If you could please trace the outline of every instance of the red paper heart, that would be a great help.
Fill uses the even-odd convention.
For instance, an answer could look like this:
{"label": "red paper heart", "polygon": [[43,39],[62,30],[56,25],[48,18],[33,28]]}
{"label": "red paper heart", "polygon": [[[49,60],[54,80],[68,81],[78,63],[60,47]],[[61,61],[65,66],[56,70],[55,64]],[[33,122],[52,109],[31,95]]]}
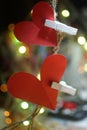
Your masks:
{"label": "red paper heart", "polygon": [[49,55],[47,59],[45,59],[42,65],[41,70],[41,81],[42,81],[46,84],[47,84],[51,85],[52,81],[57,82],[59,82],[61,79],[66,67],[67,63],[67,62],[66,58],[62,55],[58,54],[59,55],[54,54],[50,56]]}
{"label": "red paper heart", "polygon": [[13,96],[27,101],[38,104],[39,105],[47,107],[53,109],[55,109],[56,105],[56,100],[58,93],[59,92],[55,89],[52,89],[52,88],[46,85],[41,83],[41,81],[40,81],[34,76],[30,74],[22,72],[21,72],[14,74],[8,81],[7,87],[8,85],[8,90]]}
{"label": "red paper heart", "polygon": [[39,27],[43,27],[46,19],[50,19],[50,20],[54,21],[54,13],[52,8],[50,4],[46,2],[40,1],[42,2],[37,3],[33,8],[32,19],[37,26]]}
{"label": "red paper heart", "polygon": [[33,9],[32,20],[33,20],[32,22],[26,21],[19,22],[19,23],[15,25],[14,32],[14,33],[18,40],[20,40],[20,41],[25,43],[26,44],[33,44],[47,46],[56,46],[57,44],[57,34],[55,30],[44,26],[44,23],[46,19],[54,20],[54,15],[52,7],[46,2],[40,2],[36,4]]}
{"label": "red paper heart", "polygon": [[[47,107],[51,109],[55,109],[56,107],[56,101],[58,93],[58,91],[52,88],[51,87],[51,83],[54,81],[58,81],[59,83],[59,81],[62,76],[66,66],[66,61],[64,56],[60,55],[51,55],[47,57],[43,63],[41,69],[41,81],[36,78],[36,77],[31,74],[26,73],[24,72],[20,72],[15,74],[9,79],[7,84],[8,90],[12,95],[18,98],[20,98],[24,100],[26,100],[30,102],[32,102],[36,104],[40,104],[39,105]],[[52,73],[50,72],[51,70],[52,72]],[[59,70],[58,68],[59,66]]]}

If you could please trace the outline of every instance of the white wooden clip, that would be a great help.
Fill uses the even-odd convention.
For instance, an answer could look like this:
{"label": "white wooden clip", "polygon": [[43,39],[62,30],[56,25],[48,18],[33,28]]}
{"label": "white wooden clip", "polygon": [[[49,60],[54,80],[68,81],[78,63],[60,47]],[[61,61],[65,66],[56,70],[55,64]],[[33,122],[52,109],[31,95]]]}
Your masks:
{"label": "white wooden clip", "polygon": [[52,84],[52,88],[59,90],[61,92],[63,92],[74,96],[76,93],[76,89],[71,86],[70,86],[66,84],[64,85],[60,83],[53,82]]}
{"label": "white wooden clip", "polygon": [[78,30],[79,29],[77,29],[73,27],[67,26],[67,25],[62,23],[58,21],[54,21],[46,19],[45,22],[45,24],[44,25],[48,27],[52,28],[56,30],[60,30],[58,31],[64,32],[71,35],[76,35],[76,34]]}

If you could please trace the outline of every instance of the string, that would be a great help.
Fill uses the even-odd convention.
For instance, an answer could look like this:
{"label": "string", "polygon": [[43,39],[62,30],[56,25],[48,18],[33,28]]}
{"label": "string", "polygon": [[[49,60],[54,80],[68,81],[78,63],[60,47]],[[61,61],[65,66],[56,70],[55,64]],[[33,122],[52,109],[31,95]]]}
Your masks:
{"label": "string", "polygon": [[[0,130],[5,130],[9,128],[11,129],[9,130],[12,130],[16,128],[22,124],[24,122],[22,121],[29,120],[30,122],[30,123],[27,130],[33,130],[34,119],[38,114],[41,108],[41,106],[37,105],[36,108],[32,114],[28,116],[25,120],[17,122],[5,127],[2,129]],[[57,54],[60,48],[60,45],[63,38],[62,32],[58,31],[57,34],[57,39],[58,45],[55,47],[53,49],[54,54]],[[59,14],[56,13],[56,9],[58,1],[59,0],[52,0],[52,4],[54,13],[54,17],[56,21],[56,16]]]}
{"label": "string", "polygon": [[56,54],[57,54],[60,48],[60,45],[63,39],[63,33],[59,31],[58,33],[57,31],[57,41],[58,45],[57,46],[53,48],[53,53]]}
{"label": "string", "polygon": [[28,129],[29,130],[33,130],[33,126],[35,117],[37,116],[41,108],[41,106],[37,105],[37,106],[35,110],[31,116],[30,123]]}
{"label": "string", "polygon": [[[58,45],[57,46],[53,48],[53,53],[56,54],[57,54],[60,48],[60,45],[63,39],[63,33],[59,31],[57,31],[57,41]],[[58,16],[58,12],[57,14],[56,10],[58,2],[58,0],[52,0],[52,5],[54,13],[54,17],[56,21],[56,17]]]}
{"label": "string", "polygon": [[58,15],[58,12],[56,12],[58,6],[58,2],[60,1],[57,0],[51,0],[51,2],[50,2],[53,8],[54,14],[55,21]]}
{"label": "string", "polygon": [[0,130],[7,130],[10,129],[8,130],[13,130],[21,125],[25,120],[29,120],[30,122],[29,126],[27,130],[33,130],[34,119],[38,114],[41,108],[41,106],[37,105],[36,105],[35,109],[32,113],[31,115],[30,115],[25,119],[21,121],[17,122],[14,123],[1,129]]}

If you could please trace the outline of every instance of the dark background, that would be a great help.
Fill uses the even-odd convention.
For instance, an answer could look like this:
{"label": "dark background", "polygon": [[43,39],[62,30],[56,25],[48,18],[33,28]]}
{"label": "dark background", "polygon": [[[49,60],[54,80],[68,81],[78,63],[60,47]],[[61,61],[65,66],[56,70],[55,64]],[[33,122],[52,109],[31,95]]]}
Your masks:
{"label": "dark background", "polygon": [[[34,4],[40,1],[41,0],[0,0],[0,32],[5,31],[8,25],[8,24],[13,23],[15,24],[16,23],[22,20],[24,20],[32,8]],[[78,17],[75,22],[77,21],[77,24],[81,24],[79,25],[84,27],[83,28],[87,31],[86,27],[87,28],[84,24],[86,23],[83,23],[87,21],[87,16],[85,11],[87,11],[86,8],[87,10],[87,1],[85,0],[78,0],[80,1],[74,0],[60,0],[57,2],[61,5],[66,4],[66,6],[68,6],[72,11],[73,5],[75,9],[76,9],[74,13],[73,15],[72,13],[73,18],[75,17],[74,14],[78,13]],[[86,21],[84,21],[85,19]],[[83,14],[84,13],[86,14]],[[81,20],[82,19],[84,20]]]}

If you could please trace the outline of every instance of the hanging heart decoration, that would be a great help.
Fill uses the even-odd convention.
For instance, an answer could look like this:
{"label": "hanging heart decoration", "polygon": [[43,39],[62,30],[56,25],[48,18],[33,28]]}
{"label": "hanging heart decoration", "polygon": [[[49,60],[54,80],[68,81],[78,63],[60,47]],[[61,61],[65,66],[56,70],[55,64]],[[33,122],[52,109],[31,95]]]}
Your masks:
{"label": "hanging heart decoration", "polygon": [[32,21],[22,21],[16,24],[14,29],[14,33],[17,39],[22,42],[26,44],[33,44],[37,45],[50,46],[57,46],[58,42],[57,44],[58,39],[57,37],[57,33],[54,29],[44,26],[45,20],[48,19],[54,21],[54,14],[53,10],[51,6],[48,2],[44,2],[42,1],[38,3],[33,7],[32,11],[33,9],[32,14]]}
{"label": "hanging heart decoration", "polygon": [[41,73],[41,80],[37,79],[34,75],[28,73],[22,72],[15,73],[15,74],[10,77],[7,83],[7,87],[10,94],[15,97],[18,98],[43,106],[44,106],[51,109],[55,109],[56,107],[57,102],[58,90],[51,88],[51,83],[54,81],[59,82],[62,77],[66,67],[67,62],[66,58],[62,55],[58,55],[58,54],[56,55],[51,55],[47,57],[44,61],[42,65],[40,75]]}

